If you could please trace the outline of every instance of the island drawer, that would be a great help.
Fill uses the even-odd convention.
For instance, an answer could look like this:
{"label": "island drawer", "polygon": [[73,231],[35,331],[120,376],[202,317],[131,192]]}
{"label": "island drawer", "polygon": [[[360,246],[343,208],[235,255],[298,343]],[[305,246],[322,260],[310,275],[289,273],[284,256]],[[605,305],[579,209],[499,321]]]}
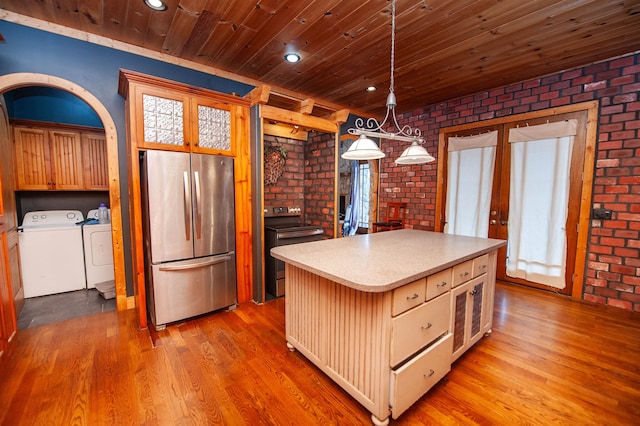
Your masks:
{"label": "island drawer", "polygon": [[455,287],[471,279],[473,270],[473,260],[468,260],[453,267],[453,280],[452,287]]}
{"label": "island drawer", "polygon": [[451,289],[452,275],[452,271],[450,268],[429,276],[427,278],[426,300],[430,300],[446,292]]}
{"label": "island drawer", "polygon": [[393,291],[392,316],[398,315],[408,310],[421,304],[425,301],[426,285],[426,278],[422,278],[413,282],[398,288]]}
{"label": "island drawer", "polygon": [[428,348],[402,367],[391,372],[390,394],[390,404],[392,408],[392,416],[395,420],[407,409],[448,373],[451,369],[452,335],[448,334],[434,345]]}
{"label": "island drawer", "polygon": [[473,259],[473,278],[477,277],[485,273],[487,273],[488,269],[489,261],[489,256],[490,255],[486,254]]}
{"label": "island drawer", "polygon": [[402,314],[392,320],[391,337],[390,367],[396,366],[410,356],[429,344],[443,334],[448,332],[450,321],[450,313],[451,305],[449,296],[441,296],[416,308]]}

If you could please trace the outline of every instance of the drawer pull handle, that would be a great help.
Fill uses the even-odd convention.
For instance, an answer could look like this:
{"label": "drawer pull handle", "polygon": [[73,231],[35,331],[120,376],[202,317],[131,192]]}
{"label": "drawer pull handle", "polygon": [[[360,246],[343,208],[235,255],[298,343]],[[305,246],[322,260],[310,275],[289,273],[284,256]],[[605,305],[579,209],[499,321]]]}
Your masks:
{"label": "drawer pull handle", "polygon": [[422,329],[425,330],[426,330],[432,327],[432,323],[428,323],[426,326],[422,326]]}
{"label": "drawer pull handle", "polygon": [[433,376],[435,373],[436,372],[432,369],[429,370],[431,371],[427,374],[424,374],[424,377],[427,378]]}
{"label": "drawer pull handle", "polygon": [[447,282],[443,282],[439,284],[437,284],[437,287],[443,287],[447,286]]}
{"label": "drawer pull handle", "polygon": [[406,296],[407,300],[414,300],[418,298],[419,296],[418,294],[414,294],[411,296]]}

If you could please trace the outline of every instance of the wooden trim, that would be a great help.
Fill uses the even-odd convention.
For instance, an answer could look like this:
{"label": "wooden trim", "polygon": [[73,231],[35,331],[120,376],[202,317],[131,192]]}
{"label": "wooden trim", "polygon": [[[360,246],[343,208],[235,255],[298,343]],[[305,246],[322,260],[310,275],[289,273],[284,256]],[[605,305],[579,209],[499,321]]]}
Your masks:
{"label": "wooden trim", "polygon": [[0,93],[27,86],[36,85],[57,88],[68,92],[78,97],[92,107],[103,123],[107,147],[107,151],[112,237],[114,256],[114,275],[116,295],[116,302],[118,311],[127,310],[126,282],[123,240],[119,179],[118,144],[116,126],[108,111],[98,99],[84,88],[74,83],[58,77],[34,73],[14,73],[0,76]]}
{"label": "wooden trim", "polygon": [[257,104],[267,104],[269,100],[271,90],[270,86],[266,85],[260,85],[244,96],[251,101],[251,106]]}
{"label": "wooden trim", "polygon": [[310,129],[331,133],[337,133],[339,130],[339,125],[335,122],[325,119],[279,108],[267,105],[261,105],[261,110],[263,119],[297,125]]}
{"label": "wooden trim", "polygon": [[263,134],[292,139],[304,141],[308,140],[308,132],[303,130],[294,128],[294,126],[288,125],[281,123],[272,124],[268,122],[264,121],[263,124]]}
{"label": "wooden trim", "polygon": [[579,217],[578,221],[579,225],[576,252],[576,256],[573,274],[574,278],[571,297],[581,299],[583,294],[587,251],[594,171],[595,153],[597,138],[598,112],[599,104],[598,100],[530,112],[439,129],[439,138],[436,203],[435,210],[435,231],[443,232],[443,223],[440,215],[445,201],[441,182],[445,180],[444,159],[447,154],[445,150],[445,134],[468,130],[479,127],[487,127],[493,125],[499,125],[526,120],[581,111],[587,111],[588,118],[585,145],[585,152],[582,172],[583,176]]}
{"label": "wooden trim", "polygon": [[132,71],[124,69],[120,69],[118,89],[118,93],[127,99],[129,87],[131,82],[154,88],[159,88],[179,92],[188,96],[201,97],[214,97],[217,101],[226,102],[230,104],[249,107],[251,104],[250,100],[237,96],[223,93],[212,90],[189,85],[158,77]]}

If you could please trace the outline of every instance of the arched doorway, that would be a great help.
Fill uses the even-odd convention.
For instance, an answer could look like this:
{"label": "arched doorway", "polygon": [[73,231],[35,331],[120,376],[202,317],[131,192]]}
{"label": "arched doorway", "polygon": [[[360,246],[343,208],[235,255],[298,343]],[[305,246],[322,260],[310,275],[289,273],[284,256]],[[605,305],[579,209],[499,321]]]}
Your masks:
{"label": "arched doorway", "polygon": [[102,103],[92,94],[77,84],[58,77],[33,73],[14,73],[0,76],[0,94],[15,89],[27,86],[44,86],[63,90],[72,94],[83,100],[96,112],[103,124],[106,138],[109,186],[109,194],[111,213],[112,236],[114,255],[114,267],[117,311],[127,310],[126,279],[125,275],[122,221],[122,213],[120,201],[119,171],[117,133],[115,124],[109,113]]}

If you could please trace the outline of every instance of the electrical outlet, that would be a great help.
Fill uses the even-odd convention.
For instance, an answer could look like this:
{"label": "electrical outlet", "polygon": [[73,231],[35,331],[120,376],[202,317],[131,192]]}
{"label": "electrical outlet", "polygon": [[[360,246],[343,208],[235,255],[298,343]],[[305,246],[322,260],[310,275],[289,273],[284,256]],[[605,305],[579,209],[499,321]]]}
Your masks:
{"label": "electrical outlet", "polygon": [[593,216],[592,214],[593,219],[599,219],[610,220],[612,217],[612,211],[607,209],[600,208],[596,208],[594,209],[593,210]]}

